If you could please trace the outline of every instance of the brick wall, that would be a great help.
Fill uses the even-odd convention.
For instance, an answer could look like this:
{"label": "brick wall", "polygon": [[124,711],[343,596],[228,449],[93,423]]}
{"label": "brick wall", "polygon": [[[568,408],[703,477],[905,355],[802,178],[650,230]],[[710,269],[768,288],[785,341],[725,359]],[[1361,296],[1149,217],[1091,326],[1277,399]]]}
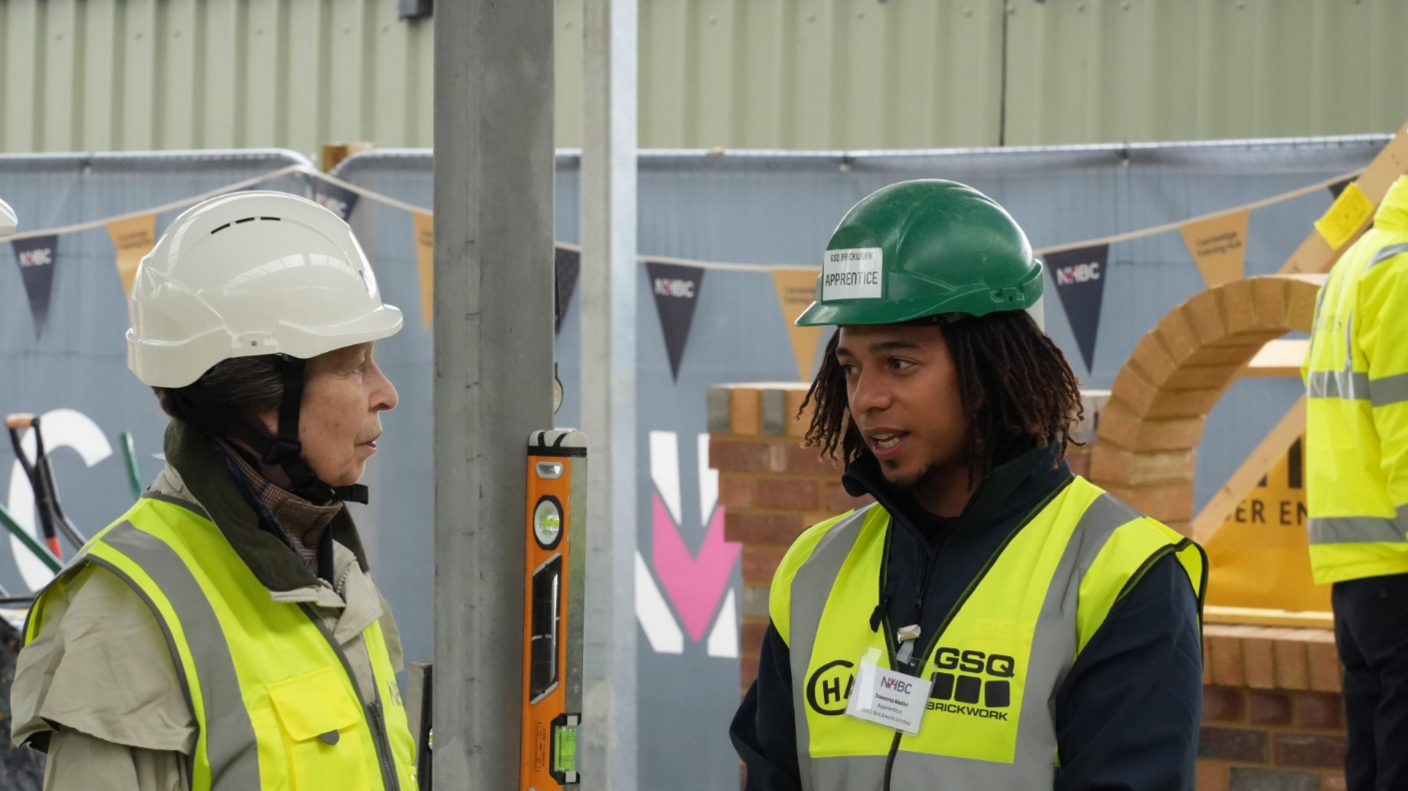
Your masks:
{"label": "brick wall", "polygon": [[[1204,727],[1199,746],[1198,791],[1329,791],[1342,788],[1343,735],[1340,670],[1331,633],[1322,629],[1299,629],[1210,624],[1205,630]],[[806,527],[869,501],[850,498],[839,484],[840,469],[800,445],[807,419],[795,420],[805,394],[806,384],[789,383],[718,386],[709,390],[710,465],[719,471],[719,498],[725,509],[725,538],[742,544],[741,692],[751,684],[757,672],[758,652],[768,621],[768,591],[772,575],[792,540]],[[1109,395],[1094,390],[1085,394],[1087,416],[1076,436],[1093,444]],[[1079,474],[1089,472],[1092,446],[1073,449],[1069,463]]]}

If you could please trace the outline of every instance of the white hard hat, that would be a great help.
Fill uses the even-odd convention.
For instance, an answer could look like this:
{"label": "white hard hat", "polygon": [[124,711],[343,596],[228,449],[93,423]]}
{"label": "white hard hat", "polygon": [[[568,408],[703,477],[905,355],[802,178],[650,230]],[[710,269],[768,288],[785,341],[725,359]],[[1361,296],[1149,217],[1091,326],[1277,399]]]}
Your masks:
{"label": "white hard hat", "polygon": [[16,214],[10,206],[4,201],[0,199],[0,240],[15,234],[17,230],[18,222]]}
{"label": "white hard hat", "polygon": [[220,360],[277,353],[306,359],[340,348],[389,337],[402,329],[402,311],[382,302],[372,268],[347,224],[334,213],[305,198],[277,192],[241,192],[204,201],[180,215],[139,265],[130,300],[132,327],[127,334],[129,368],[147,385],[174,388],[190,385]]}

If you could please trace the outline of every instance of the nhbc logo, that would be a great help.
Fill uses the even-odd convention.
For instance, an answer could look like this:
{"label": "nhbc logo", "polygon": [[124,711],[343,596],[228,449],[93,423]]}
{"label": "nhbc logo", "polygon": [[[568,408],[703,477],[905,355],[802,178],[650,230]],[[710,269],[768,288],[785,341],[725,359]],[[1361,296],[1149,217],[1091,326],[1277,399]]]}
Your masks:
{"label": "nhbc logo", "polygon": [[654,295],[691,299],[695,298],[695,282],[691,280],[656,277],[654,281]]}
{"label": "nhbc logo", "polygon": [[49,248],[38,248],[31,250],[21,251],[18,256],[19,264],[22,268],[51,265],[53,262],[53,251]]}
{"label": "nhbc logo", "polygon": [[1097,262],[1075,264],[1061,267],[1055,269],[1055,275],[1058,286],[1070,285],[1078,283],[1086,283],[1101,279],[1101,263]]}
{"label": "nhbc logo", "polygon": [[335,213],[341,218],[347,220],[349,206],[347,202],[331,195],[323,193],[318,193],[316,197],[316,202]]}
{"label": "nhbc logo", "polygon": [[[937,669],[931,676],[932,686],[926,708],[930,711],[941,711],[987,719],[1007,721],[1011,698],[1011,679],[1017,675],[1013,656],[940,646],[935,652],[933,662]],[[806,692],[807,704],[818,714],[834,716],[843,714],[854,686],[853,662],[836,659],[816,669],[808,681]],[[898,688],[905,683],[899,679],[885,679],[880,682],[883,688],[906,692],[910,690]]]}

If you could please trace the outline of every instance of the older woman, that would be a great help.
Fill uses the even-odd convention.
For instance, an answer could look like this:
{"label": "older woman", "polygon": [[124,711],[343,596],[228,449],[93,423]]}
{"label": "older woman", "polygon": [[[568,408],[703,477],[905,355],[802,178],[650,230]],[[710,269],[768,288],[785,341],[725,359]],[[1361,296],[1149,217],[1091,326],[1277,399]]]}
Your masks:
{"label": "older woman", "polygon": [[374,342],[400,331],[401,312],[382,303],[370,265],[345,222],[311,201],[280,193],[245,192],[204,202],[179,216],[141,265],[132,291],[128,365],[152,389],[171,420],[165,442],[167,466],[138,503],[102,533],[40,594],[31,615],[12,693],[14,740],[49,752],[45,788],[128,791],[289,789],[414,789],[413,747],[395,678],[401,662],[399,639],[388,606],[376,588],[344,501],[366,502],[366,489],[357,483],[381,433],[380,413],[396,406],[396,390],[374,361]]}

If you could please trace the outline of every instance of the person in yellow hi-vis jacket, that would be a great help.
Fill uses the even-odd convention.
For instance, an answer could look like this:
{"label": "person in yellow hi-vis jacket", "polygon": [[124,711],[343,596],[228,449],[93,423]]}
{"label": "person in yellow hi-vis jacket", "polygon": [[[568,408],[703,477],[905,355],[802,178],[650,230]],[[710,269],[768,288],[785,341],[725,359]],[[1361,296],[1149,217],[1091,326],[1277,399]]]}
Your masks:
{"label": "person in yellow hi-vis jacket", "polygon": [[1349,791],[1408,789],[1408,177],[1401,177],[1388,191],[1369,230],[1337,261],[1320,295],[1304,370],[1308,393],[1306,451],[1310,557],[1316,583],[1331,583],[1336,639],[1345,670],[1343,687],[1348,723],[1346,774]]}
{"label": "person in yellow hi-vis jacket", "polygon": [[1063,458],[1082,405],[1078,382],[1062,353],[1029,314],[1043,294],[1044,268],[1013,218],[991,199],[959,183],[928,180],[891,185],[862,200],[843,219],[828,243],[814,301],[797,323],[837,326],[807,399],[815,408],[807,440],[847,464],[842,481],[852,496],[873,495],[875,503],[812,526],[793,542],[773,578],[758,675],[733,720],[731,738],[747,769],[747,791],[1091,791],[1098,789],[1193,791],[1202,695],[1199,609],[1206,582],[1206,560],[1197,544],[1116,499],[1071,471]]}
{"label": "person in yellow hi-vis jacket", "polygon": [[381,433],[380,414],[396,406],[397,391],[373,360],[373,344],[400,331],[401,311],[383,303],[371,267],[344,221],[311,201],[280,193],[244,192],[209,200],[181,214],[138,268],[130,300],[129,367],[154,391],[171,420],[165,440],[166,467],[135,506],[92,540],[38,597],[29,617],[12,691],[12,739],[48,752],[44,789],[60,791],[255,791],[259,789],[415,789],[414,746],[395,678],[403,657],[389,608],[368,575],[368,565],[344,501],[366,502],[366,489],[357,483]]}

